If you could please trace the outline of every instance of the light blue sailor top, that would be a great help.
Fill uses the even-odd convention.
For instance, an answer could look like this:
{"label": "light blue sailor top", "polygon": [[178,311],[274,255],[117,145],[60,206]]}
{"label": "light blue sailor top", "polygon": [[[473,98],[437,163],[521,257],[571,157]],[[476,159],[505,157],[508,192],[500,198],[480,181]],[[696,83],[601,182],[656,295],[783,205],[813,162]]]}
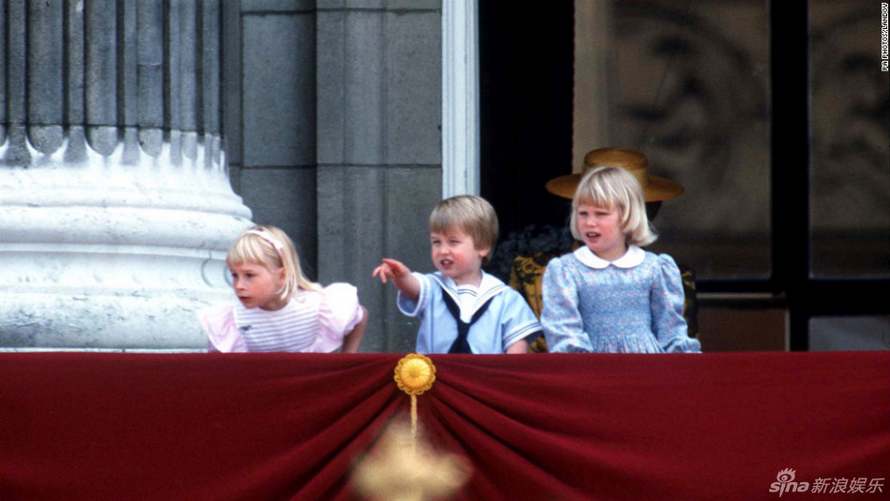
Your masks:
{"label": "light blue sailor top", "polygon": [[572,253],[551,260],[546,268],[543,280],[543,306],[541,321],[550,352],[608,352],[633,353],[700,352],[700,342],[687,336],[687,323],[683,316],[684,295],[680,272],[673,259],[667,254],[656,255],[631,245],[623,256],[611,262],[600,258],[584,245]]}
{"label": "light blue sailor top", "polygon": [[416,344],[416,351],[420,353],[447,353],[457,337],[457,323],[448,308],[442,294],[449,294],[456,304],[460,305],[460,316],[465,322],[491,298],[491,303],[486,310],[470,328],[466,338],[473,354],[503,354],[508,346],[541,330],[541,326],[533,312],[520,294],[495,277],[483,272],[479,288],[460,285],[460,292],[452,279],[439,273],[422,274],[414,272],[421,285],[417,301],[412,301],[399,292],[397,296],[397,306],[404,315],[421,318]]}

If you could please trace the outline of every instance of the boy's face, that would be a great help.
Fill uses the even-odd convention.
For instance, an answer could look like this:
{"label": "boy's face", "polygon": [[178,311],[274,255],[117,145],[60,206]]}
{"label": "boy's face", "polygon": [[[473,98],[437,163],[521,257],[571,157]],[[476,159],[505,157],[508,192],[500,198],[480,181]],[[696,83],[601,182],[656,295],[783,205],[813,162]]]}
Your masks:
{"label": "boy's face", "polygon": [[488,255],[491,249],[477,249],[473,238],[459,228],[449,228],[442,232],[431,232],[430,236],[431,246],[431,255],[434,266],[444,275],[453,279],[457,285],[468,284],[478,286],[481,280],[481,267],[483,258]]}

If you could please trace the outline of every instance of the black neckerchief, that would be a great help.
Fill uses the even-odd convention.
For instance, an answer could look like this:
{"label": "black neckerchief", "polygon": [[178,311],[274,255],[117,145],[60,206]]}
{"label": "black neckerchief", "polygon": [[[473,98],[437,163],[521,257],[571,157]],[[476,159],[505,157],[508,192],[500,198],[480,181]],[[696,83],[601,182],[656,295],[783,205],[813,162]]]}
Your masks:
{"label": "black neckerchief", "polygon": [[454,318],[458,329],[457,337],[447,353],[465,353],[470,354],[472,351],[467,340],[469,329],[484,313],[488,308],[495,296],[490,298],[480,307],[476,311],[469,322],[463,322],[461,319],[460,310],[457,304],[447,291],[443,290],[442,295],[448,310]]}

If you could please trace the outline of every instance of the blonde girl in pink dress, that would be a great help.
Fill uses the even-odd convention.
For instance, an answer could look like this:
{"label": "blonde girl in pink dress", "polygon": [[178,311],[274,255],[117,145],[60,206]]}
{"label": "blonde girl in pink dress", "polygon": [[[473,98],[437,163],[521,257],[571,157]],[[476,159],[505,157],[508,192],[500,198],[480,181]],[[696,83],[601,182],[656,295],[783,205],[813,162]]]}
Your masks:
{"label": "blonde girl in pink dress", "polygon": [[324,287],[307,279],[302,273],[297,254],[291,239],[279,228],[272,226],[256,226],[244,232],[236,241],[229,252],[226,261],[231,274],[235,300],[203,310],[197,316],[208,339],[210,352],[356,352],[367,324],[367,310],[359,304],[356,287],[346,283],[334,283]]}

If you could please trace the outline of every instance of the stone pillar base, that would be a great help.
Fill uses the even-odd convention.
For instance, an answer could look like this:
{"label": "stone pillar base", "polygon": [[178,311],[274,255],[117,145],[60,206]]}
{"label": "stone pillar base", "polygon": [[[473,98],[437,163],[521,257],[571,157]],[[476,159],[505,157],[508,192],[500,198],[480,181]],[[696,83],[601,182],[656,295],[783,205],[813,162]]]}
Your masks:
{"label": "stone pillar base", "polygon": [[[194,154],[171,159],[169,143],[155,157],[121,143],[111,155],[100,155],[85,144],[78,145],[87,153],[79,162],[68,162],[64,152],[72,150],[68,141],[52,155],[43,155],[31,148],[32,167],[0,167],[0,325],[0,347],[15,348],[194,349],[207,347],[195,314],[199,308],[232,298],[224,260],[229,246],[250,222],[250,212],[232,191],[225,172],[217,162],[207,162],[202,143],[196,143]],[[6,153],[6,144],[0,147],[0,158]],[[212,144],[219,139],[210,138],[205,143]]]}

